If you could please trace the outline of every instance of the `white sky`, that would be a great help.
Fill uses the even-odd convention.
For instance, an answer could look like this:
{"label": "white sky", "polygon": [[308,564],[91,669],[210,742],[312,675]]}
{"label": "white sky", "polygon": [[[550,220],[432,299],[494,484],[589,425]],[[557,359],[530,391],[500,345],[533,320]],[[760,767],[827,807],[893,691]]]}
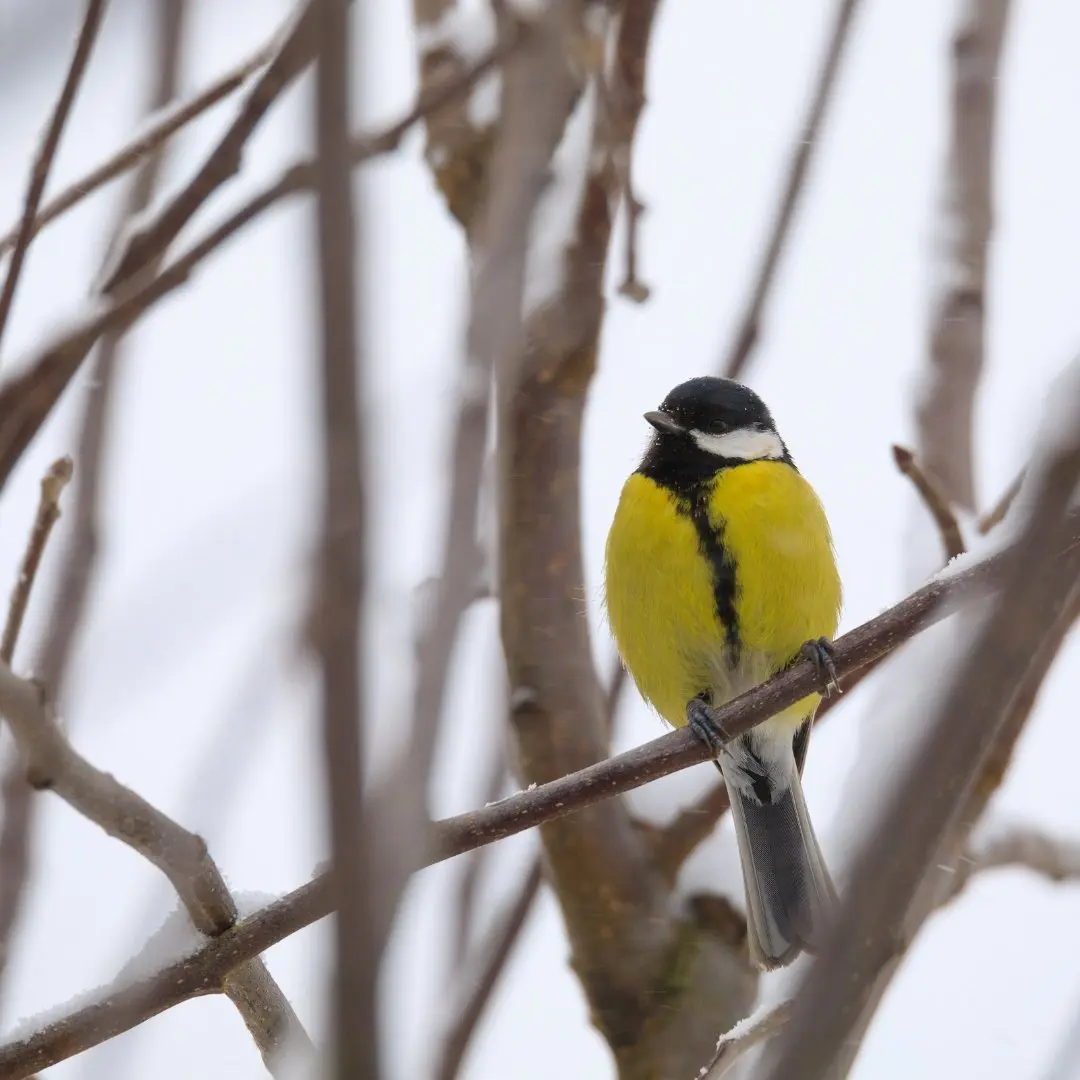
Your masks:
{"label": "white sky", "polygon": [[[271,214],[143,322],[133,340],[107,488],[107,555],[68,717],[82,752],[205,835],[235,888],[281,893],[304,881],[322,854],[317,748],[309,694],[288,630],[300,598],[312,517],[313,345],[308,211],[298,204]],[[926,542],[911,539],[912,497],[890,461],[889,442],[911,440],[911,392],[922,358],[945,115],[948,34],[954,5],[941,0],[867,1],[753,375],[802,469],[818,488],[834,526],[851,626],[896,600]],[[603,540],[621,483],[646,441],[641,415],[681,379],[712,369],[738,309],[833,4],[818,0],[666,0],[661,9],[635,169],[639,194],[648,204],[639,257],[654,298],[638,309],[612,296],[586,435],[584,493],[588,587],[598,655],[606,672],[611,647],[596,608]],[[411,590],[431,569],[464,286],[462,240],[437,199],[414,135],[402,153],[370,169],[372,292],[370,433],[379,468],[371,677],[380,751],[392,745],[408,699]],[[1048,380],[1077,347],[1076,253],[1080,248],[1080,156],[1075,143],[1080,9],[1070,0],[1018,5],[1003,68],[998,217],[991,281],[989,371],[978,408],[979,491],[991,502],[1023,462]],[[1008,871],[976,883],[955,907],[929,925],[890,992],[854,1075],[862,1080],[906,1079],[914,1062],[929,1076],[1040,1076],[1080,1002],[1080,892]],[[35,887],[1,1025],[109,980],[175,905],[154,870],[54,799],[43,798]],[[553,901],[544,898],[470,1060],[469,1080],[610,1077],[608,1050],[588,1026]],[[193,1002],[52,1073],[55,1077],[264,1075],[232,1006],[219,999]],[[437,908],[453,866],[421,874],[399,919],[385,995],[392,1077],[423,1075],[447,963]],[[17,217],[28,158],[66,64],[69,40],[0,0],[0,221]],[[139,121],[146,0],[115,0],[56,168],[56,188],[94,164]],[[83,303],[116,204],[113,190],[47,231],[33,249],[4,346],[11,358]],[[1080,747],[1073,719],[1076,646],[1060,659],[997,808],[1067,833],[1080,818],[1080,788],[1061,780]],[[492,611],[472,613],[455,685],[437,809],[444,814],[474,806],[493,728]],[[828,846],[850,768],[882,759],[871,686],[833,716],[814,742],[807,791]],[[278,0],[199,0],[188,64],[190,90],[261,42],[288,8]],[[365,81],[373,118],[390,118],[409,105],[415,84],[409,5],[386,0],[375,8]],[[63,449],[77,387],[6,491],[0,582],[12,580],[43,467]],[[250,145],[244,178],[215,201],[205,223],[291,159],[305,143],[306,97],[291,95]],[[271,950],[268,962],[303,1017],[319,1032],[326,928],[315,928]],[[526,836],[504,845],[487,901],[505,892],[533,841]],[[183,139],[177,182],[221,128],[227,106]],[[636,703],[625,711],[621,746],[656,735],[658,722]],[[731,881],[729,849],[693,863],[695,885]],[[653,806],[712,776],[705,767],[643,797]],[[59,26],[77,18],[79,0],[37,0]]]}

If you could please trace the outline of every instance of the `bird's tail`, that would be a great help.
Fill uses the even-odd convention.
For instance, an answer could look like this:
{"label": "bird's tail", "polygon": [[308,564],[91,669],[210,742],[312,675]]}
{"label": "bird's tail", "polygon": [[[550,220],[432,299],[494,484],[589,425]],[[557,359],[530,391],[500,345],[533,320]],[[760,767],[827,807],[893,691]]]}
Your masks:
{"label": "bird's tail", "polygon": [[790,751],[765,763],[754,753],[752,783],[748,783],[748,769],[739,751],[737,740],[719,762],[730,792],[730,802],[745,883],[747,927],[751,958],[759,968],[772,969],[790,964],[803,949],[813,953],[820,945],[825,925],[836,905],[836,894],[806,809],[798,768]]}

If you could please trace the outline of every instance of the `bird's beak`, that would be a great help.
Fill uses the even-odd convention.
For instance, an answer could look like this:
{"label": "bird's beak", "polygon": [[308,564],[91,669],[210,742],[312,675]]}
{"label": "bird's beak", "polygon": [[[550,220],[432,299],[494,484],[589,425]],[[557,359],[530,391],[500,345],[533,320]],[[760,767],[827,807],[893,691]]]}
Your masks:
{"label": "bird's beak", "polygon": [[676,435],[685,434],[685,429],[669,415],[662,411],[651,411],[644,414],[646,421],[660,433]]}

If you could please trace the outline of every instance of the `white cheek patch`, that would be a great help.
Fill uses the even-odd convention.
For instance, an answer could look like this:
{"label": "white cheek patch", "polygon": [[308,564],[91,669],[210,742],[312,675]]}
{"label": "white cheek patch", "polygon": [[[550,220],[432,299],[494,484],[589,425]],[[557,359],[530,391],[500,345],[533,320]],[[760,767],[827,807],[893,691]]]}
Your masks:
{"label": "white cheek patch", "polygon": [[695,429],[689,432],[697,446],[708,453],[721,457],[746,461],[766,459],[781,459],[784,455],[784,448],[781,439],[775,432],[758,430],[753,428],[742,428],[721,434],[708,433]]}

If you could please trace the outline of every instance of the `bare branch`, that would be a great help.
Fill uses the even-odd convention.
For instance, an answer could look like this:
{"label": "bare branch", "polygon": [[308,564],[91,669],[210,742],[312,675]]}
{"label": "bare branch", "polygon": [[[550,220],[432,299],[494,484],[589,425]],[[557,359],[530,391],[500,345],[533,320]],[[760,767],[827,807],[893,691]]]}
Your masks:
{"label": "bare branch", "polygon": [[22,215],[2,291],[0,291],[0,340],[6,328],[15,292],[27,252],[34,233],[34,222],[63,131],[82,80],[97,36],[105,6],[104,0],[86,0],[86,5],[74,52],[58,99],[54,108],[44,139],[33,164]]}
{"label": "bare branch", "polygon": [[1080,879],[1080,841],[1054,837],[1032,827],[1010,825],[992,829],[988,834],[974,839],[955,867],[952,888],[942,902],[949,902],[961,893],[975,875],[992,870],[1010,867],[1023,867],[1054,882]]}
{"label": "bare branch", "polygon": [[[314,162],[305,160],[289,169],[275,182],[241,206],[157,276],[119,288],[110,298],[38,349],[25,364],[26,370],[0,387],[0,489],[22,453],[39,429],[86,356],[103,333],[125,325],[187,281],[193,269],[253,220],[287,196],[310,190],[314,182]],[[355,165],[396,148],[407,129],[431,109],[466,91],[511,46],[499,46],[461,77],[426,94],[407,115],[377,135],[357,137],[352,143],[352,161]]]}
{"label": "bare branch", "polygon": [[1004,519],[1012,505],[1022,486],[1026,473],[1026,469],[1022,469],[1001,496],[996,504],[984,515],[978,520],[978,530],[981,535],[986,535]]}
{"label": "bare branch", "polygon": [[[264,65],[272,54],[272,46],[262,47],[245,60],[217,78],[202,90],[166,110],[161,110],[139,135],[104,162],[45,203],[37,213],[32,222],[31,237],[35,237],[43,228],[102,187],[137,165],[146,157],[160,150],[169,139],[183,128],[222,101],[240,87],[248,77]],[[19,235],[19,226],[0,237],[0,255],[14,247]]]}
{"label": "bare branch", "polygon": [[192,179],[144,225],[127,233],[101,286],[100,292],[109,293],[140,272],[154,256],[166,250],[181,230],[216,190],[239,171],[244,147],[273,104],[313,60],[315,45],[313,0],[304,0],[292,16],[275,53],[244,99],[233,121]]}
{"label": "bare branch", "polygon": [[781,257],[788,241],[795,216],[832,99],[842,59],[849,40],[852,23],[860,0],[839,0],[829,42],[805,116],[797,134],[783,191],[773,219],[770,233],[752,289],[729,351],[721,366],[722,373],[731,379],[740,377],[760,337],[762,315],[774,283]]}
{"label": "bare branch", "polygon": [[[0,829],[0,977],[6,970],[12,935],[22,904],[29,860],[29,828],[31,813],[22,771],[13,762],[0,781],[0,802],[4,807],[3,823]],[[0,662],[11,665],[25,613],[45,548],[54,526],[60,515],[59,499],[73,472],[70,458],[61,458],[52,465],[41,481],[41,495],[35,520],[13,592],[0,646]]]}
{"label": "bare branch", "polygon": [[460,983],[463,994],[451,1005],[451,1018],[433,1074],[436,1080],[453,1080],[458,1075],[479,1022],[490,1000],[539,893],[543,878],[541,861],[538,855],[533,861],[504,910],[495,919],[486,938],[476,946],[476,957],[463,971]]}
{"label": "bare branch", "polygon": [[658,831],[652,845],[653,860],[669,882],[674,882],[682,866],[697,847],[711,835],[721,817],[730,807],[729,792],[722,781],[713,785],[701,796],[691,804],[684,807],[672,821]]}
{"label": "bare branch", "polygon": [[[324,874],[227,930],[192,955],[103,1003],[76,1011],[33,1034],[0,1047],[0,1080],[26,1076],[118,1034],[191,997],[219,991],[228,972],[332,911],[332,899],[328,879]],[[709,758],[709,750],[684,728],[635,749],[546,784],[520,792],[494,804],[435,824],[427,864],[441,861],[569,814]],[[966,569],[931,582],[889,610],[836,640],[836,668],[841,677],[895,650],[914,635],[954,613],[958,606],[997,590],[1018,561],[1013,547]],[[818,676],[810,661],[802,661],[718,710],[718,719],[734,738],[817,689]],[[0,715],[31,704],[40,712],[37,689],[0,666]],[[1045,562],[1050,568],[1067,562],[1080,542],[1080,519],[1072,518],[1068,540],[1057,547],[1063,554]]]}
{"label": "bare branch", "polygon": [[953,76],[950,143],[941,226],[942,289],[935,303],[929,346],[929,365],[922,387],[917,411],[919,455],[926,471],[939,482],[946,496],[955,505],[970,511],[976,507],[973,459],[973,416],[975,395],[984,364],[984,331],[987,254],[993,223],[993,157],[999,65],[1011,0],[967,0],[953,40]]}
{"label": "bare branch", "polygon": [[961,531],[955,515],[944,492],[934,478],[922,470],[911,451],[899,445],[893,445],[892,450],[895,463],[903,475],[910,479],[937,525],[946,554],[946,562],[963,553],[966,549]]}
{"label": "bare branch", "polygon": [[[238,911],[221,875],[199,837],[187,831],[107,773],[93,767],[73,749],[44,700],[40,685],[16,677],[6,665],[0,665],[0,711],[10,724],[26,768],[27,777],[35,787],[50,790],[109,834],[145,857],[169,879],[188,912],[196,929],[209,936],[219,935],[236,923]],[[312,1047],[291,1007],[260,960],[243,966],[225,980],[224,991],[239,1009],[261,1052],[268,1069],[276,1075],[287,1043],[299,1040]]]}
{"label": "bare branch", "polygon": [[[1069,520],[1069,503],[1080,474],[1080,440],[1077,436],[1074,411],[1050,452],[1043,472],[1035,479],[1031,513],[1006,575],[1005,586],[988,616],[976,629],[970,650],[957,666],[918,751],[896,791],[884,803],[875,829],[856,857],[849,891],[821,958],[809,972],[796,1000],[791,1029],[766,1074],[772,1080],[797,1073],[808,1080],[831,1075],[838,1057],[859,1023],[880,973],[896,949],[911,904],[929,866],[941,850],[960,817],[985,760],[1008,721],[1025,678],[1046,643],[1056,638],[1055,623],[1073,610],[1080,580],[1080,550],[1067,551],[1076,523]],[[1080,399],[1068,403],[1080,411]]]}
{"label": "bare branch", "polygon": [[726,1075],[749,1050],[772,1037],[784,1029],[791,1020],[791,1001],[784,1001],[763,1013],[751,1015],[718,1039],[715,1055],[700,1075],[700,1080],[717,1080]]}
{"label": "bare branch", "polygon": [[349,0],[318,0],[314,15],[318,58],[314,123],[317,137],[317,182],[318,266],[322,343],[323,512],[317,585],[311,629],[321,668],[323,749],[328,791],[332,861],[331,878],[337,909],[335,970],[332,995],[336,1075],[346,1080],[379,1076],[376,985],[380,952],[370,911],[376,873],[363,805],[364,689],[360,659],[362,614],[365,594],[366,526],[365,458],[358,417],[362,387],[363,360],[357,321],[362,315],[362,277],[357,268],[357,235],[362,226],[351,192],[349,132],[350,90],[349,64],[350,46]]}
{"label": "bare branch", "polygon": [[41,481],[41,495],[29,542],[21,564],[16,584],[11,597],[7,618],[0,641],[0,659],[6,664],[11,664],[30,596],[43,555],[54,525],[61,515],[59,500],[72,475],[73,463],[68,456],[54,462]]}

